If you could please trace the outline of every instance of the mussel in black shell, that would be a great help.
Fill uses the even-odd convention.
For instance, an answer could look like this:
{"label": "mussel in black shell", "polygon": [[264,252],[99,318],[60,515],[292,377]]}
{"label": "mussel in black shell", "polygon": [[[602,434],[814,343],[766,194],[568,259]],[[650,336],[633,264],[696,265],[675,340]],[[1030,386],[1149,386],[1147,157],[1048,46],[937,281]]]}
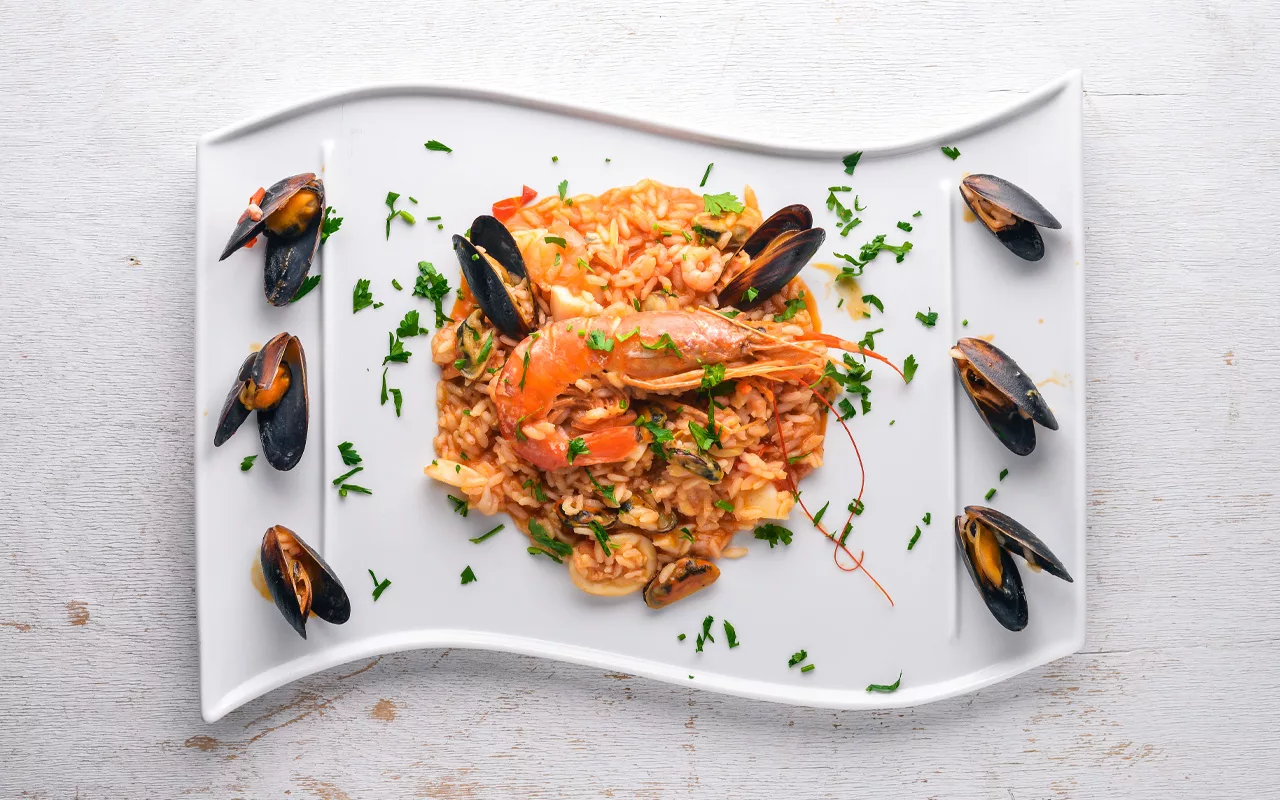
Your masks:
{"label": "mussel in black shell", "polygon": [[963,337],[950,352],[957,375],[977,411],[987,425],[1011,452],[1023,456],[1030,454],[1036,446],[1035,422],[1050,430],[1058,430],[1058,424],[1050,408],[1033,382],[1009,356],[995,346],[981,339]]}
{"label": "mussel in black shell", "polygon": [[1013,632],[1026,628],[1029,613],[1021,576],[1012,557],[1016,553],[1035,571],[1043,570],[1068,582],[1074,582],[1063,564],[1037,536],[1024,526],[1007,515],[987,507],[967,506],[964,515],[955,518],[957,543],[967,570],[988,608],[999,623]]}
{"label": "mussel in black shell", "polygon": [[963,178],[959,188],[963,198],[976,217],[1012,252],[1024,260],[1033,261],[1040,260],[1044,254],[1044,242],[1038,228],[1061,229],[1061,224],[1043,205],[1021,188],[1003,179],[987,174],[974,174]]}
{"label": "mussel in black shell", "polygon": [[760,304],[778,292],[813,258],[825,240],[825,230],[812,227],[812,214],[806,206],[797,204],[783,208],[764,221],[742,244],[738,253],[748,256],[748,264],[732,277],[719,292],[720,305],[748,309]]}
{"label": "mussel in black shell", "polygon": [[297,633],[305,639],[308,618],[313,613],[322,620],[336,625],[345,623],[350,617],[350,601],[341,582],[332,569],[317,552],[290,529],[277,525],[266,530],[260,549],[260,563],[268,589],[278,609]]}
{"label": "mussel in black shell", "polygon": [[491,216],[483,215],[473,220],[469,239],[456,235],[451,238],[462,272],[473,296],[486,317],[502,334],[514,339],[523,339],[535,326],[533,299],[526,268],[518,246],[504,224]]}
{"label": "mussel in black shell", "polygon": [[273,468],[284,471],[291,469],[299,462],[305,448],[309,422],[309,407],[305,355],[299,339],[287,333],[279,333],[243,362],[220,413],[214,439],[215,448],[225,443],[255,411],[264,455]]}
{"label": "mussel in black shell", "polygon": [[320,245],[325,207],[325,192],[323,182],[312,173],[304,173],[281,180],[266,190],[260,189],[251,197],[247,207],[240,217],[219,259],[224,260],[262,234],[266,236],[266,263],[264,271],[264,290],[267,300],[274,306],[288,305],[304,282]]}

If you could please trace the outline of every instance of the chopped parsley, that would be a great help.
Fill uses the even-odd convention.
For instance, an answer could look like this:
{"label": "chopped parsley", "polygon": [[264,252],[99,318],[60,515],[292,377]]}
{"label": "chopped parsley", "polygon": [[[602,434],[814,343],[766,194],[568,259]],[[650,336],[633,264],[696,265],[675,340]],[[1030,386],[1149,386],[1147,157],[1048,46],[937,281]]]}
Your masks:
{"label": "chopped parsley", "polygon": [[842,160],[844,167],[844,173],[852,175],[862,156],[862,151],[858,151],[845,156]]}
{"label": "chopped parsley", "polygon": [[251,455],[243,458],[240,464],[240,470],[243,472],[247,472],[253,467],[257,457],[257,455]]}
{"label": "chopped parsley", "polygon": [[811,663],[801,667],[800,673],[807,673],[812,671],[817,668],[815,664]]}
{"label": "chopped parsley", "polygon": [[984,497],[986,501],[990,501],[995,494],[997,493],[997,489],[993,487],[987,491]]}
{"label": "chopped parsley", "polygon": [[901,670],[897,679],[894,683],[887,685],[871,684],[866,687],[866,692],[875,692],[890,693],[896,691],[900,685],[902,675]]}
{"label": "chopped parsley", "polygon": [[527,347],[523,355],[523,370],[521,378],[518,385],[521,390],[524,389],[528,371],[530,364],[530,354]]}
{"label": "chopped parsley", "polygon": [[883,313],[884,311],[884,307],[882,302],[878,297],[873,294],[868,294],[861,297],[862,302],[870,306],[874,306],[878,310]]}
{"label": "chopped parsley", "polygon": [[714,502],[713,505],[719,509],[727,513],[733,513],[734,507],[730,501],[722,499]]}
{"label": "chopped parsley", "polygon": [[753,301],[759,296],[759,290],[754,287],[750,287],[743,293],[743,297],[748,303]]}
{"label": "chopped parsley", "polygon": [[351,442],[347,441],[337,445],[344,465],[351,466],[361,463],[363,460],[356,450]]}
{"label": "chopped parsley", "polygon": [[497,534],[505,528],[505,524],[500,524],[478,537],[468,539],[471,543],[478,544]]}
{"label": "chopped parsley", "polygon": [[567,460],[570,465],[574,460],[578,455],[589,454],[590,450],[582,437],[573,438],[568,444],[567,453]]}
{"label": "chopped parsley", "polygon": [[681,527],[681,538],[687,539],[688,541],[692,542],[696,541],[694,534],[686,527]]}
{"label": "chopped parsley", "polygon": [[402,338],[406,338],[428,333],[427,329],[420,327],[419,320],[419,313],[416,309],[407,311],[403,319],[397,328],[396,335]]}
{"label": "chopped parsley", "polygon": [[701,181],[699,185],[700,188],[705,187],[707,181],[711,171],[714,166],[714,162],[710,162],[707,166]]}
{"label": "chopped parsley", "polygon": [[722,216],[727,213],[740,213],[746,208],[733,193],[726,192],[720,194],[712,195],[704,194],[704,210],[714,216]]}
{"label": "chopped parsley", "polygon": [[369,290],[371,281],[367,279],[357,279],[353,291],[353,314],[363,309],[373,305],[373,295]]}
{"label": "chopped parsley", "polygon": [[726,619],[723,623],[723,625],[729,649],[732,649],[736,647],[740,644],[736,636],[736,631],[732,625]]}
{"label": "chopped parsley", "polygon": [[532,488],[536,500],[541,503],[545,503],[547,500],[540,483],[530,479],[525,481],[522,485],[523,488]]}
{"label": "chopped parsley", "polygon": [[339,488],[339,496],[345,498],[349,492],[353,492],[361,494],[370,495],[374,494],[370,490],[364,487],[352,484],[344,483]]}
{"label": "chopped parsley", "polygon": [[308,294],[321,282],[322,275],[310,275],[305,279],[297,291],[289,302],[296,302]]}
{"label": "chopped parsley", "polygon": [[685,633],[679,633],[677,637],[678,641],[683,641],[687,638]]}
{"label": "chopped parsley", "polygon": [[926,512],[922,519],[923,523],[927,525],[931,524],[931,512]]}
{"label": "chopped parsley", "polygon": [[529,528],[532,538],[545,549],[529,548],[531,555],[534,551],[546,553],[559,563],[562,563],[559,557],[567,557],[573,553],[573,547],[549,536],[545,528],[536,520],[530,520]]}
{"label": "chopped parsley", "polygon": [[331,206],[326,206],[324,212],[321,227],[321,244],[323,245],[331,235],[339,230],[343,222],[344,218],[336,216],[336,210]]}
{"label": "chopped parsley", "polygon": [[709,642],[714,643],[714,639],[710,631],[711,626],[714,621],[714,617],[709,615],[704,618],[702,625],[702,631],[697,638],[696,643],[696,652],[702,652],[704,643]]}
{"label": "chopped parsley", "polygon": [[388,192],[385,203],[391,211],[385,219],[386,234],[385,238],[389,240],[390,227],[393,220],[397,217],[402,218],[407,224],[412,225],[417,222],[411,213],[406,210],[396,210],[395,204],[400,195],[394,192]]}
{"label": "chopped parsley", "polygon": [[784,322],[793,318],[798,312],[806,307],[803,291],[798,297],[787,302],[783,313],[774,316],[774,322]]}
{"label": "chopped parsley", "polygon": [[901,245],[892,245],[885,242],[886,234],[880,234],[861,246],[860,250],[857,256],[851,254],[833,253],[834,256],[849,262],[850,266],[843,267],[836,280],[856,278],[861,276],[866,265],[876,258],[883,250],[895,254],[897,263],[901,263],[907,254],[913,249],[913,245],[910,241],[906,241]]}
{"label": "chopped parsley", "polygon": [[700,386],[702,390],[709,391],[720,384],[724,381],[726,368],[722,362],[715,364],[707,364],[703,366],[703,375]]}
{"label": "chopped parsley", "polygon": [[938,312],[933,312],[930,306],[928,313],[922,312],[916,312],[915,317],[923,326],[931,328],[935,326],[938,318]]}
{"label": "chopped parsley", "polygon": [[606,557],[612,554],[613,550],[613,545],[606,529],[600,523],[595,520],[590,520],[589,527]]}
{"label": "chopped parsley", "polygon": [[611,352],[614,347],[614,340],[604,334],[603,330],[593,329],[588,334],[586,338],[587,345],[590,349],[607,352]]}
{"label": "chopped parsley", "polygon": [[911,538],[907,548],[910,552],[914,547],[921,535],[921,529],[918,525],[915,528],[914,534]]}
{"label": "chopped parsley", "polygon": [[[689,423],[689,429],[695,444],[700,451],[708,451],[714,446],[718,446],[720,443],[717,436],[699,423],[691,420]],[[732,505],[726,510],[732,510]],[[715,504],[720,506],[720,501]]]}
{"label": "chopped parsley", "polygon": [[957,159],[961,153],[957,148],[948,146],[942,146],[941,149],[942,153],[952,160]]}
{"label": "chopped parsley", "polygon": [[[792,531],[785,527],[771,523],[767,523],[764,525],[760,526],[755,529],[754,534],[755,538],[767,541],[771,550],[776,546],[783,546],[790,545],[792,541],[793,535]],[[825,512],[826,506],[823,509]]]}
{"label": "chopped parsley", "polygon": [[475,574],[471,567],[467,566],[461,573],[461,585],[466,585],[477,581]]}
{"label": "chopped parsley", "polygon": [[913,232],[913,227],[911,223],[904,221],[897,221],[897,227],[902,230],[906,232]]}
{"label": "chopped parsley", "polygon": [[383,365],[390,362],[403,363],[407,363],[412,352],[404,350],[403,342],[397,337],[393,333],[389,332],[389,354],[384,357]]}
{"label": "chopped parsley", "polygon": [[391,584],[390,580],[384,578],[381,582],[370,568],[368,571],[374,584],[372,596],[375,603],[383,593]]}
{"label": "chopped parsley", "polygon": [[391,283],[393,287],[396,291],[403,291],[403,286],[396,279],[392,279]]}
{"label": "chopped parsley", "polygon": [[453,509],[456,513],[465,518],[468,514],[469,510],[469,505],[466,499],[456,497],[450,494],[446,496],[453,506]]}
{"label": "chopped parsley", "polygon": [[816,526],[820,525],[821,521],[829,506],[830,502],[828,500],[813,518],[813,524]]}
{"label": "chopped parsley", "polygon": [[804,661],[808,658],[808,654],[806,650],[802,649],[793,654],[788,661],[789,668],[797,665]]}
{"label": "chopped parsley", "polygon": [[453,149],[436,140],[432,139],[427,141],[424,146],[429,151],[436,151],[440,152],[451,153]]}
{"label": "chopped parsley", "polygon": [[647,344],[640,339],[641,346],[646,350],[655,351],[668,350],[678,357],[683,357],[681,350],[672,339],[669,333],[664,333],[652,344]]}
{"label": "chopped parsley", "polygon": [[453,320],[443,313],[442,302],[450,290],[449,284],[446,278],[434,268],[430,262],[420,261],[418,265],[420,274],[416,280],[412,295],[426,298],[434,303],[435,311],[435,327],[440,328]]}
{"label": "chopped parsley", "polygon": [[1002,481],[1006,478],[1010,471],[1006,468],[1000,472],[999,476],[999,480]]}
{"label": "chopped parsley", "polygon": [[967,327],[969,323],[969,322],[967,318],[962,320],[962,325],[963,327]]}
{"label": "chopped parsley", "polygon": [[362,466],[357,466],[336,478],[332,482],[332,486],[339,486],[347,479],[364,470]]}
{"label": "chopped parsley", "polygon": [[568,185],[567,179],[561,181],[558,185],[558,192],[560,200],[565,202]]}
{"label": "chopped parsley", "polygon": [[556,245],[563,249],[563,248],[567,247],[567,241],[563,237],[547,235],[549,236],[544,236],[544,242]]}
{"label": "chopped parsley", "polygon": [[650,448],[656,456],[665,459],[665,452],[662,445],[673,439],[673,432],[656,422],[650,417],[638,417],[634,424],[649,431],[653,438]]}
{"label": "chopped parsley", "polygon": [[906,383],[910,383],[919,367],[913,355],[908,355],[903,363],[903,374]]}
{"label": "chopped parsley", "polygon": [[860,204],[860,196],[855,194],[854,207],[854,211],[861,212],[865,210],[866,206]]}
{"label": "chopped parsley", "polygon": [[856,516],[861,516],[865,509],[865,504],[860,498],[855,498],[848,506],[849,511]]}

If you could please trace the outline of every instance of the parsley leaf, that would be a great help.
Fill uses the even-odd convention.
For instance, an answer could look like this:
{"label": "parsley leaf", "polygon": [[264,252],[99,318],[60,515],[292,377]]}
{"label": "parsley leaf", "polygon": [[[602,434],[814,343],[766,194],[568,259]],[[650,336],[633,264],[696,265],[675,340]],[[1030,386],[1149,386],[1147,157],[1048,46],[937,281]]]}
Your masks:
{"label": "parsley leaf", "polygon": [[544,237],[544,242],[556,245],[563,249],[567,247],[567,242],[565,238],[557,236],[548,235]]}
{"label": "parsley leaf", "polygon": [[240,465],[240,470],[243,472],[247,472],[253,467],[257,457],[257,455],[251,455],[243,458]]}
{"label": "parsley leaf", "polygon": [[876,295],[871,294],[861,296],[862,303],[876,307],[882,314],[884,311],[884,307],[882,302]]}
{"label": "parsley leaf", "polygon": [[904,221],[897,222],[897,227],[902,230],[906,232],[913,232],[913,227],[911,223]]}
{"label": "parsley leaf", "polygon": [[478,537],[468,539],[471,543],[478,544],[497,534],[505,528],[505,524],[500,524]]}
{"label": "parsley leaf", "polygon": [[915,317],[918,320],[926,327],[934,327],[938,318],[938,312],[934,312],[929,308],[928,313],[920,312],[916,312]]}
{"label": "parsley leaf", "polygon": [[400,323],[395,334],[402,338],[406,338],[428,333],[427,329],[420,327],[419,320],[420,318],[419,313],[416,309],[407,311],[404,318]]}
{"label": "parsley leaf", "polygon": [[831,501],[827,501],[824,505],[819,511],[813,518],[813,524],[818,527],[829,506],[830,502]]}
{"label": "parsley leaf", "polygon": [[921,529],[918,525],[915,528],[914,534],[911,538],[908,545],[908,551],[911,551],[914,547],[921,535]]}
{"label": "parsley leaf", "polygon": [[774,322],[784,322],[793,318],[797,312],[806,307],[803,291],[797,298],[788,301],[782,314],[774,316]]}
{"label": "parsley leaf", "polygon": [[427,141],[424,146],[428,150],[448,153],[452,152],[453,149],[436,140],[432,139]]}
{"label": "parsley leaf", "polygon": [[862,156],[862,151],[858,151],[845,156],[842,160],[844,167],[845,174],[853,174],[856,167]]}
{"label": "parsley leaf", "polygon": [[568,445],[567,452],[567,460],[569,464],[572,464],[575,458],[579,455],[591,453],[583,438],[578,437],[571,440]]}
{"label": "parsley leaf", "polygon": [[942,153],[952,160],[957,159],[961,153],[957,148],[948,146],[942,146],[941,149]]}
{"label": "parsley leaf", "polygon": [[375,603],[383,593],[391,584],[390,579],[379,580],[370,568],[368,571],[374,583],[374,588],[372,594]]}
{"label": "parsley leaf", "polygon": [[397,337],[393,333],[389,332],[389,354],[384,357],[383,365],[390,362],[403,363],[407,363],[412,352],[404,350],[403,342]]}
{"label": "parsley leaf", "polygon": [[353,289],[353,314],[373,304],[373,296],[369,289],[371,281],[367,279],[358,279]]}
{"label": "parsley leaf", "polygon": [[641,346],[647,350],[653,351],[670,350],[675,356],[683,358],[683,354],[671,337],[669,333],[664,333],[652,344],[647,344],[640,339]]}
{"label": "parsley leaf", "polygon": [[1000,472],[999,476],[999,480],[1002,481],[1006,478],[1010,471],[1006,468]]}
{"label": "parsley leaf", "polygon": [[689,430],[693,437],[695,444],[700,451],[708,451],[714,445],[719,446],[718,437],[711,433],[708,429],[692,419],[689,423]]}
{"label": "parsley leaf", "polygon": [[709,391],[720,384],[724,381],[726,368],[722,362],[715,364],[707,364],[703,366],[703,376],[701,380],[700,388],[705,391]]}
{"label": "parsley leaf", "polygon": [[310,275],[306,278],[289,302],[296,302],[312,291],[321,281],[322,275]]}
{"label": "parsley leaf", "polygon": [[808,655],[806,650],[802,649],[793,654],[788,661],[788,666],[793,667],[807,659]]}
{"label": "parsley leaf", "polygon": [[342,224],[344,218],[336,216],[336,210],[331,206],[326,206],[324,212],[321,227],[321,244],[323,245],[331,235],[339,230]]}
{"label": "parsley leaf", "polygon": [[722,216],[726,213],[740,213],[746,208],[733,193],[726,192],[715,195],[704,194],[704,210],[715,216]]}
{"label": "parsley leaf", "polygon": [[535,555],[542,554],[549,556],[558,563],[563,563],[560,557],[567,557],[573,553],[573,547],[549,536],[545,528],[536,520],[530,520],[529,525],[530,535],[541,547],[529,547],[528,552]]}
{"label": "parsley leaf", "polygon": [[729,650],[739,646],[739,642],[736,636],[736,631],[732,625],[726,619],[723,624]]}
{"label": "parsley leaf", "polygon": [[604,334],[603,330],[593,329],[588,334],[586,338],[586,343],[590,349],[607,352],[613,351],[614,346],[614,340]]}
{"label": "parsley leaf", "polygon": [[755,529],[754,534],[755,538],[769,542],[770,549],[780,545],[785,546],[791,544],[793,536],[792,531],[785,527],[771,523],[767,523],[764,525],[760,526]]}
{"label": "parsley leaf", "polygon": [[903,373],[906,383],[910,383],[919,367],[913,355],[908,355],[903,363]]}
{"label": "parsley leaf", "polygon": [[759,290],[754,287],[750,287],[743,293],[743,297],[748,303],[753,301],[759,296]]}
{"label": "parsley leaf", "polygon": [[902,675],[901,670],[897,679],[894,683],[887,685],[871,684],[867,686],[866,691],[869,692],[875,692],[890,693],[896,691],[900,685]]}
{"label": "parsley leaf", "polygon": [[587,473],[589,479],[598,492],[614,507],[618,507],[618,503],[616,499],[616,486],[601,484],[589,470]]}
{"label": "parsley leaf", "polygon": [[401,390],[397,388],[393,388],[389,390],[392,396],[397,419],[401,416],[403,398]]}
{"label": "parsley leaf", "polygon": [[922,211],[918,210],[912,216],[916,218],[918,218],[922,216]]}
{"label": "parsley leaf", "polygon": [[466,585],[478,581],[471,567],[467,566],[461,573],[461,585]]}
{"label": "parsley leaf", "polygon": [[721,499],[714,502],[713,505],[719,509],[727,513],[734,513],[734,506],[730,501]]}
{"label": "parsley leaf", "polygon": [[558,191],[559,197],[561,201],[565,201],[568,187],[568,183],[567,179],[561,181],[558,185]]}
{"label": "parsley leaf", "polygon": [[386,234],[385,238],[389,240],[391,222],[397,217],[404,219],[406,223],[412,225],[416,223],[415,218],[407,210],[395,210],[395,204],[400,195],[394,192],[388,192],[385,203],[391,211],[385,219],[386,230]]}
{"label": "parsley leaf", "polygon": [[599,522],[591,519],[589,526],[598,543],[599,543],[606,557],[611,555],[613,546],[607,531]]}
{"label": "parsley leaf", "polygon": [[418,265],[420,274],[416,280],[413,292],[413,296],[423,297],[433,302],[435,307],[435,327],[440,328],[453,320],[443,313],[442,302],[450,290],[448,280],[440,273],[434,267],[430,262],[420,261]]}
{"label": "parsley leaf", "polygon": [[361,463],[363,460],[356,450],[351,442],[347,441],[337,445],[344,465],[351,466]]}
{"label": "parsley leaf", "polygon": [[362,472],[365,468],[357,466],[336,478],[331,482],[333,486],[340,486],[347,479],[358,473]]}
{"label": "parsley leaf", "polygon": [[712,169],[714,165],[714,162],[708,164],[705,171],[701,181],[699,185],[700,188],[705,187],[707,180]]}

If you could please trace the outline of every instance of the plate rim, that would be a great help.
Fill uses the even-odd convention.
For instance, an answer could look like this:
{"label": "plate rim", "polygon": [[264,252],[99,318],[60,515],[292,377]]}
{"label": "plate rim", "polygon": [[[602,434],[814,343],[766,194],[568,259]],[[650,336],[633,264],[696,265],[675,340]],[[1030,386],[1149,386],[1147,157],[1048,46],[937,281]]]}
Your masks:
{"label": "plate rim", "polygon": [[[980,669],[915,691],[908,688],[892,694],[870,694],[854,689],[816,689],[715,674],[711,684],[688,678],[690,668],[540,639],[445,628],[383,634],[327,648],[284,663],[240,683],[216,698],[204,696],[206,640],[200,614],[200,550],[195,546],[198,654],[201,681],[200,702],[203,721],[212,723],[255,698],[310,675],[365,658],[418,649],[454,647],[540,657],[590,667],[625,671],[637,676],[743,698],[815,708],[870,710],[917,706],[973,692],[1079,651],[1084,646],[1087,623],[1087,571],[1081,568],[1077,598],[1079,626],[1067,637],[1013,661]],[[328,92],[229,124],[197,138],[196,177],[204,149],[329,107],[351,101],[402,96],[438,97],[480,100],[558,114],[741,151],[798,158],[830,159],[861,150],[865,159],[901,155],[984,131],[1042,107],[1066,91],[1077,97],[1076,122],[1082,124],[1083,74],[1077,67],[992,112],[956,126],[937,130],[900,142],[880,142],[836,148],[723,135],[701,128],[663,123],[532,95],[499,91],[459,82],[404,81],[375,83]],[[1075,213],[1081,229],[1075,256],[1080,266],[1076,287],[1081,343],[1075,368],[1082,389],[1076,420],[1082,451],[1075,472],[1082,491],[1076,505],[1082,530],[1080,559],[1087,568],[1087,489],[1086,367],[1087,335],[1084,284],[1083,148],[1081,124],[1072,127],[1078,172],[1075,176]],[[201,393],[195,392],[193,535],[198,539],[198,529]],[[202,305],[197,298],[193,366],[198,362],[203,338]],[[198,197],[193,222],[201,217]],[[197,294],[201,283],[198,272],[195,276]],[[200,383],[198,367],[195,376],[198,391]]]}

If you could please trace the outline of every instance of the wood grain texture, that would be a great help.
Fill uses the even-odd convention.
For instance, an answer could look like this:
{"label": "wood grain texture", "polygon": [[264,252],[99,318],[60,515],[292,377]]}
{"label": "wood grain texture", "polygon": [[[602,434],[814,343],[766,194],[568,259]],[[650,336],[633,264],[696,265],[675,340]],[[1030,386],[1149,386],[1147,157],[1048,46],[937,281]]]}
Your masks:
{"label": "wood grain texture", "polygon": [[[501,4],[149,2],[0,5],[0,460],[0,736],[0,797],[483,797],[856,796],[945,798],[1264,796],[1276,791],[1280,717],[1277,421],[1269,406],[1280,383],[1279,251],[1280,149],[1273,113],[1280,96],[1280,30],[1266,1],[976,3],[954,0],[916,3],[753,0],[711,6],[666,0],[634,4],[530,0]],[[199,720],[192,545],[192,281],[194,141],[199,133],[325,90],[385,79],[457,80],[674,122],[714,119],[727,130],[813,143],[845,130],[850,140],[886,140],[971,118],[1074,67],[1084,67],[1089,361],[1089,632],[1085,652],[974,695],[903,712],[831,712],[762,704],[531,658],[452,650],[402,654],[344,667],[279,690],[211,726]]]}

